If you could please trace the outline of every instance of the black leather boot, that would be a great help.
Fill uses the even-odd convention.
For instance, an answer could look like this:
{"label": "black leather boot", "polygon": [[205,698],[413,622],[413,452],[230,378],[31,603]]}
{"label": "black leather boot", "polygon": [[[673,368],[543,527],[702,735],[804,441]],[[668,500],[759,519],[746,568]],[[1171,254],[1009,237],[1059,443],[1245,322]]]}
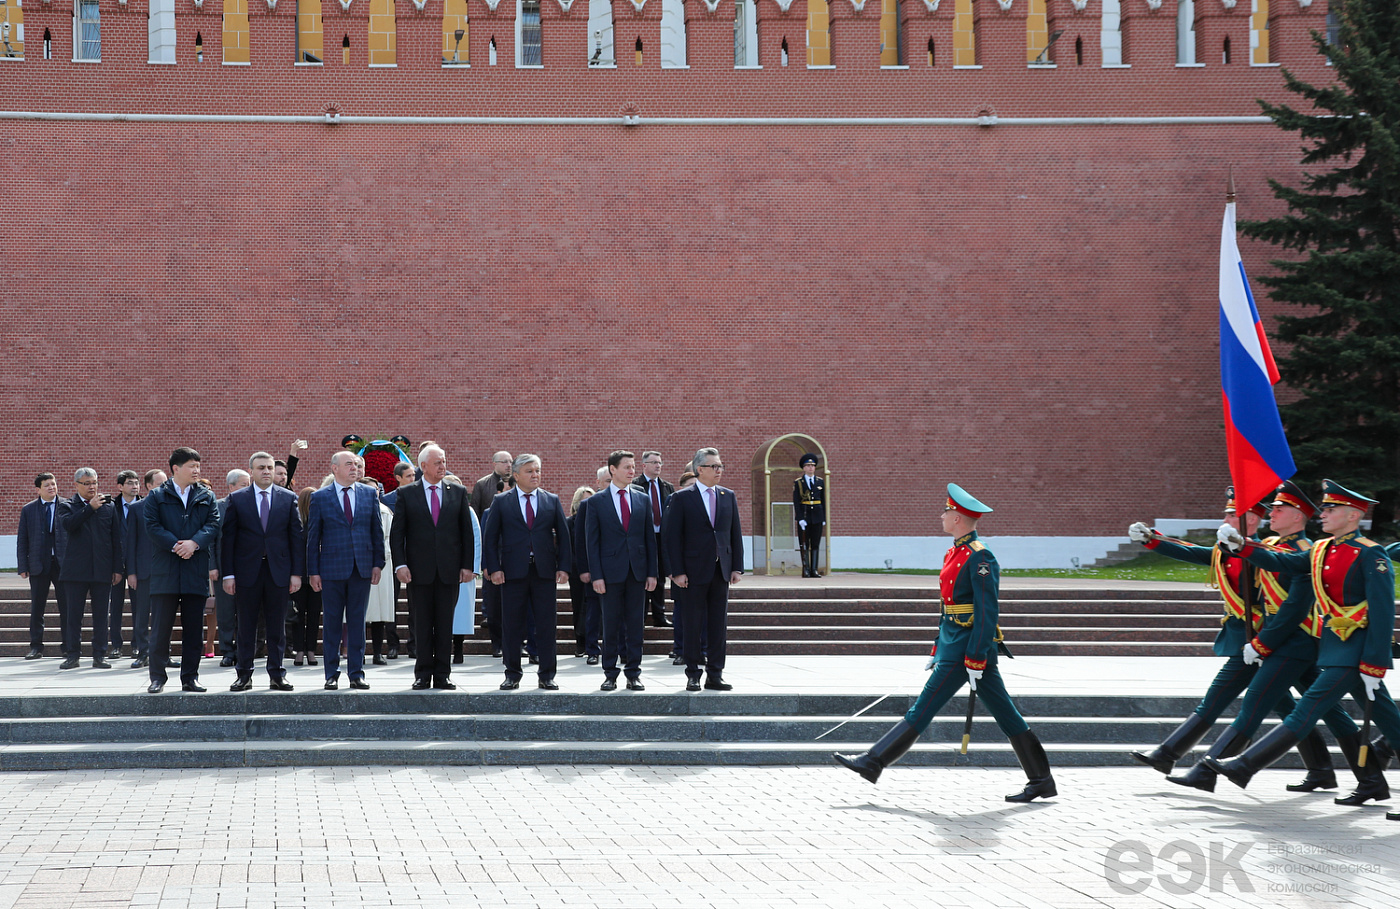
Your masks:
{"label": "black leather boot", "polygon": [[1382,763],[1373,752],[1368,753],[1366,766],[1362,767],[1358,765],[1360,747],[1362,740],[1359,734],[1338,737],[1338,743],[1358,781],[1356,789],[1348,795],[1334,799],[1337,804],[1352,806],[1359,806],[1370,800],[1383,801],[1389,799],[1390,791],[1382,771]]}
{"label": "black leather boot", "polygon": [[1010,742],[1021,766],[1028,779],[1027,785],[1020,792],[1004,797],[1007,802],[1029,802],[1039,797],[1052,797],[1058,794],[1051,772],[1046,752],[1033,731],[1028,731],[1010,738]]}
{"label": "black leather boot", "polygon": [[919,732],[902,719],[887,732],[878,742],[867,751],[857,755],[834,754],[835,761],[858,773],[872,783],[876,783],[882,771],[905,755],[919,737]]}
{"label": "black leather boot", "polygon": [[1208,768],[1225,776],[1241,788],[1245,788],[1256,773],[1274,763],[1298,743],[1298,738],[1285,726],[1280,724],[1238,757],[1225,763],[1209,756],[1203,759]]}
{"label": "black leather boot", "polygon": [[1382,735],[1371,742],[1370,755],[1368,759],[1368,763],[1374,758],[1378,769],[1383,772],[1389,768],[1395,757],[1395,753]]}
{"label": "black leather boot", "polygon": [[1133,751],[1131,757],[1163,774],[1169,774],[1177,762],[1197,744],[1209,730],[1213,723],[1193,713],[1156,748],[1149,752]]}
{"label": "black leather boot", "polygon": [[[1249,744],[1249,738],[1240,734],[1233,725],[1225,729],[1212,745],[1205,757],[1220,759],[1227,759],[1235,756]],[[1198,762],[1183,776],[1167,776],[1169,782],[1213,793],[1218,775],[1207,766],[1203,760]]]}
{"label": "black leather boot", "polygon": [[1298,783],[1285,786],[1288,792],[1310,792],[1320,789],[1335,789],[1338,785],[1329,750],[1319,731],[1315,728],[1310,734],[1299,742],[1296,748],[1307,769],[1307,773],[1304,779]]}
{"label": "black leather boot", "polygon": [[1400,821],[1400,812],[1388,812],[1385,819],[1395,821]]}

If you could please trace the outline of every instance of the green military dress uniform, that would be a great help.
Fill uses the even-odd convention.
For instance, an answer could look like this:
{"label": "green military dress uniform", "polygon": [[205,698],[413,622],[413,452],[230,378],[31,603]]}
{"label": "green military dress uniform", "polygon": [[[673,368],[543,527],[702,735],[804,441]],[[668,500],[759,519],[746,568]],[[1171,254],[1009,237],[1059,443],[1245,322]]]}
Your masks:
{"label": "green military dress uniform", "polygon": [[[1008,801],[1024,802],[1057,794],[1046,753],[1006,691],[996,663],[1001,636],[999,625],[999,567],[994,555],[979,539],[975,530],[956,539],[945,557],[939,581],[943,612],[932,654],[933,671],[919,696],[900,722],[867,752],[856,756],[835,755],[836,760],[875,783],[883,769],[903,756],[932,721],[934,715],[970,680],[969,672],[982,673],[974,692],[989,709],[1002,732],[1006,734],[1029,781],[1021,792],[1007,797]],[[976,518],[993,511],[955,484],[949,484],[946,510],[956,510]]]}

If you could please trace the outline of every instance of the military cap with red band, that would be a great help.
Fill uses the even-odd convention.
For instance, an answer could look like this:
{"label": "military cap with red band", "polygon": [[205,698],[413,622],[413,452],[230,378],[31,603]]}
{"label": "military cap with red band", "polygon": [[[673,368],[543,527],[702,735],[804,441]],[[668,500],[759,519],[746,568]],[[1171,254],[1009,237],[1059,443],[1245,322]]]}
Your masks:
{"label": "military cap with red band", "polygon": [[1306,517],[1311,518],[1316,514],[1317,507],[1296,484],[1290,481],[1285,481],[1276,488],[1274,499],[1269,504],[1273,506],[1290,506],[1298,509],[1304,513]]}
{"label": "military cap with red band", "polygon": [[1347,489],[1334,481],[1324,480],[1322,486],[1323,491],[1322,508],[1341,505],[1353,507],[1365,512],[1371,505],[1378,504],[1376,500]]}

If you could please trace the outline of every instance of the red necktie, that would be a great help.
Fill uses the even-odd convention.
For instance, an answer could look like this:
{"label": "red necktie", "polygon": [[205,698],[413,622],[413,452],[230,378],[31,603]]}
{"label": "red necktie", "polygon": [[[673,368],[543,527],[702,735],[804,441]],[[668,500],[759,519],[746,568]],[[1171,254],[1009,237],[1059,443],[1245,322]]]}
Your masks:
{"label": "red necktie", "polygon": [[659,480],[652,480],[650,483],[650,488],[653,510],[654,525],[659,526],[662,514],[659,493]]}
{"label": "red necktie", "polygon": [[630,525],[630,509],[625,488],[617,490],[620,501],[621,519],[624,533],[628,532]]}
{"label": "red necktie", "polygon": [[347,523],[353,527],[353,513],[350,502],[348,488],[342,488],[344,509]]}
{"label": "red necktie", "polygon": [[525,506],[525,518],[528,529],[532,529],[535,519],[535,512],[532,505],[532,494],[527,494]]}
{"label": "red necktie", "polygon": [[430,492],[430,510],[433,523],[437,525],[440,512],[440,503],[438,495],[438,490],[436,485],[429,486]]}

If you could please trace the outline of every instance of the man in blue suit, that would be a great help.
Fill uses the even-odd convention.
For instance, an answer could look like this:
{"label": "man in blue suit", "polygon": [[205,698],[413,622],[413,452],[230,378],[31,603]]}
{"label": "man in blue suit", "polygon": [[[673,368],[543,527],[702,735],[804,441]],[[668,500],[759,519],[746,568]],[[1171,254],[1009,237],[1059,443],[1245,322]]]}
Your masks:
{"label": "man in blue suit", "polygon": [[695,462],[698,481],[694,486],[676,492],[667,503],[662,524],[663,544],[681,618],[688,691],[700,690],[701,632],[706,636],[706,690],[731,691],[733,686],[723,680],[727,642],[727,605],[729,586],[740,581],[743,570],[743,539],[736,497],[733,491],[718,485],[724,468],[716,448],[704,448],[697,452]]}
{"label": "man in blue suit", "polygon": [[324,622],[325,690],[337,690],[339,678],[339,655],[342,633],[348,634],[347,667],[351,689],[369,689],[364,679],[365,619],[371,586],[378,583],[385,562],[383,532],[377,495],[371,487],[357,482],[361,474],[361,463],[357,455],[343,450],[332,456],[331,466],[334,482],[311,495],[307,528],[307,570],[312,588],[322,594]]}
{"label": "man in blue suit", "polygon": [[58,537],[63,533],[63,524],[56,517],[58,483],[53,474],[45,472],[38,475],[34,482],[39,497],[22,507],[17,540],[17,561],[20,577],[29,580],[31,599],[30,626],[30,649],[26,655],[26,661],[43,657],[44,618],[51,585],[62,609],[63,601],[58,555],[59,547]]}
{"label": "man in blue suit", "polygon": [[129,510],[123,540],[127,583],[131,590],[133,625],[132,644],[133,659],[130,669],[148,667],[151,641],[151,602],[149,581],[152,563],[151,542],[144,525],[144,505],[151,492],[163,485],[167,479],[166,473],[158,468],[147,471],[143,479],[144,497],[138,498]]}
{"label": "man in blue suit", "polygon": [[253,483],[229,495],[223,519],[220,548],[222,585],[225,592],[234,597],[237,619],[237,677],[230,691],[251,690],[258,618],[264,619],[267,636],[267,669],[272,690],[289,691],[294,687],[286,681],[283,660],[285,649],[285,618],[290,595],[299,589],[307,551],[295,493],[274,485],[275,458],[261,450],[249,457],[249,471]]}
{"label": "man in blue suit", "polygon": [[220,519],[214,493],[200,484],[201,458],[197,451],[186,446],[174,450],[169,459],[170,479],[146,496],[140,515],[151,545],[151,565],[148,589],[151,606],[151,647],[149,655],[149,693],[157,694],[164,690],[174,620],[178,614],[182,626],[180,672],[183,692],[206,692],[197,680],[203,645],[203,611],[209,588],[210,563],[207,552],[218,536]]}
{"label": "man in blue suit", "polygon": [[595,502],[585,511],[584,532],[588,568],[594,591],[601,597],[603,626],[603,664],[605,679],[600,688],[606,692],[617,689],[618,655],[622,652],[628,690],[645,690],[640,678],[646,593],[655,589],[657,582],[657,556],[650,501],[644,493],[630,487],[636,472],[635,457],[631,451],[618,450],[611,453],[607,463],[610,483],[600,497],[606,497],[608,502]]}
{"label": "man in blue suit", "polygon": [[539,665],[538,688],[557,691],[558,686],[554,679],[557,667],[557,585],[567,584],[572,564],[571,543],[564,510],[557,496],[539,489],[542,471],[540,457],[523,453],[512,464],[516,488],[497,494],[488,512],[483,534],[482,565],[492,583],[502,588],[503,660],[506,674],[500,690],[518,689],[522,675],[520,654],[528,616],[534,617]]}

